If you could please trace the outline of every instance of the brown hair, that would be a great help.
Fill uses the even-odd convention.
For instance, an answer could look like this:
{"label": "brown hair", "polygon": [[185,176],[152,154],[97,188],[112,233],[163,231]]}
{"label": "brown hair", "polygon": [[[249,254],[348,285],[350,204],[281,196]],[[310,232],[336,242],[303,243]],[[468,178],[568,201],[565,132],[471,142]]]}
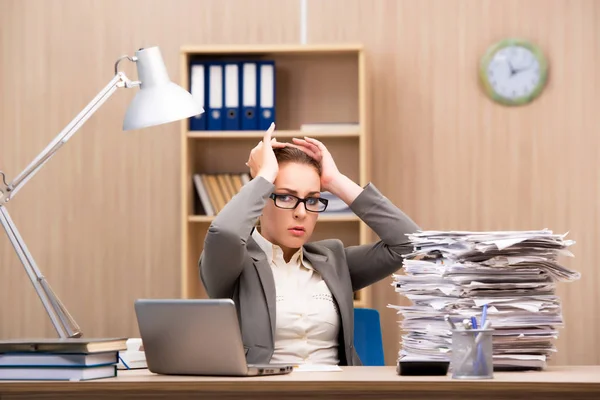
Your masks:
{"label": "brown hair", "polygon": [[311,157],[303,151],[298,149],[294,147],[287,147],[273,149],[275,155],[279,165],[286,163],[291,162],[309,165],[314,167],[321,177],[321,167],[320,163]]}

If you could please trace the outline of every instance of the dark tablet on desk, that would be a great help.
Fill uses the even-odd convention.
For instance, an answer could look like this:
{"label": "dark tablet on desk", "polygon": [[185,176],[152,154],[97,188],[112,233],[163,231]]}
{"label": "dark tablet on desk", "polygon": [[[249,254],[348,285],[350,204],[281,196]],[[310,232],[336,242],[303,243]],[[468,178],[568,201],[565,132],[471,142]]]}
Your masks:
{"label": "dark tablet on desk", "polygon": [[399,360],[397,364],[397,371],[398,375],[407,376],[443,376],[448,373],[449,365],[449,361],[418,360],[410,359],[412,360]]}

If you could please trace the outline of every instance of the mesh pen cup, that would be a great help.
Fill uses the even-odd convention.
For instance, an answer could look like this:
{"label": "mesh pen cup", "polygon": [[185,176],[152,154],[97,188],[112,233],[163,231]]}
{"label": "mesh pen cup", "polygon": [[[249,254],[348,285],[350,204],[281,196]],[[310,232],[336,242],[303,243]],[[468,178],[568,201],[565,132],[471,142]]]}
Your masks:
{"label": "mesh pen cup", "polygon": [[452,378],[457,379],[489,379],[493,378],[493,329],[481,330],[483,329],[473,329],[469,330],[452,330],[452,343],[451,347],[452,353],[451,360]]}

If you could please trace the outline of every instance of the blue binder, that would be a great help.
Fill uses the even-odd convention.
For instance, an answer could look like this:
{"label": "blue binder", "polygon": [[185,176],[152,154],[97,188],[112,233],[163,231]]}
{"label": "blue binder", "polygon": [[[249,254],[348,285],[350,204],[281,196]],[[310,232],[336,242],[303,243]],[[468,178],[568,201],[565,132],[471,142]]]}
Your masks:
{"label": "blue binder", "polygon": [[268,129],[271,123],[275,122],[275,65],[274,61],[260,61],[258,64],[258,111],[259,115],[258,122],[258,130],[264,130]]}
{"label": "blue binder", "polygon": [[223,90],[224,88],[224,65],[220,62],[211,62],[206,64],[208,69],[207,76],[207,87],[208,91],[207,98],[207,130],[224,130],[224,106],[223,102],[224,98]]}
{"label": "blue binder", "polygon": [[235,131],[240,130],[240,87],[239,83],[240,79],[240,63],[224,63],[224,85],[223,89],[224,97],[225,114],[224,119],[224,129]]}
{"label": "blue binder", "polygon": [[[203,62],[192,62],[190,65],[190,92],[196,101],[205,109],[207,90],[206,91],[207,69]],[[202,113],[199,115],[189,118],[189,130],[195,131],[202,130],[206,130],[207,126],[206,122],[207,118],[206,113]]]}
{"label": "blue binder", "polygon": [[240,101],[242,110],[241,121],[241,130],[258,130],[258,118],[257,114],[258,92],[258,82],[257,63],[248,61],[241,63],[240,72],[240,79],[241,83],[240,88]]}

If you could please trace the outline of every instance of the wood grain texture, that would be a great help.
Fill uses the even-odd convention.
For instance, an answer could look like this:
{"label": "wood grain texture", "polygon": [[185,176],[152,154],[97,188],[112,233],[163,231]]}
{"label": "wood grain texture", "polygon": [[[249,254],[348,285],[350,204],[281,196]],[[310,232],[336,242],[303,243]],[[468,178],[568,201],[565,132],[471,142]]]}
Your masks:
{"label": "wood grain texture", "polygon": [[61,398],[123,399],[136,398],[187,399],[205,396],[230,399],[295,398],[326,399],[359,398],[372,399],[395,398],[400,394],[405,399],[458,399],[475,396],[488,399],[525,399],[529,398],[560,399],[566,396],[570,399],[594,399],[600,395],[600,371],[598,366],[583,367],[556,367],[540,373],[496,373],[492,380],[453,380],[450,375],[433,377],[414,377],[398,376],[394,367],[344,367],[343,371],[326,373],[298,372],[287,375],[239,378],[223,377],[192,377],[156,375],[144,370],[119,372],[119,377],[87,382],[0,382],[0,397],[4,399]]}
{"label": "wood grain texture", "polygon": [[[600,237],[600,165],[598,159],[600,136],[597,66],[600,59],[600,3],[593,0],[570,1],[566,0],[385,0],[381,1],[345,0],[322,1],[308,0],[308,44],[358,42],[365,46],[369,68],[372,145],[372,178],[375,184],[424,229],[506,230],[549,228],[559,233],[570,232],[569,237],[578,242],[573,248],[576,258],[560,260],[583,273],[580,282],[559,285],[566,325],[557,342],[558,352],[553,362],[560,364],[600,364],[600,324],[590,317],[600,312],[600,302],[597,292],[600,282],[595,253]],[[513,36],[527,38],[541,46],[549,61],[549,82],[542,96],[527,107],[509,108],[495,104],[484,96],[477,80],[478,62],[488,46],[504,38]],[[392,364],[396,358],[400,334],[395,313],[386,305],[406,303],[392,290],[389,279],[374,286],[373,302],[381,312],[387,365]]]}
{"label": "wood grain texture", "polygon": [[[139,336],[132,303],[139,297],[180,297],[179,161],[180,131],[177,123],[131,132],[122,132],[121,126],[127,105],[135,93],[133,89],[116,93],[18,194],[8,208],[43,273],[80,325],[85,336]],[[175,2],[154,0],[54,0],[0,0],[0,168],[11,178],[17,175],[97,93],[113,76],[114,61],[123,54],[132,54],[139,47],[159,45],[172,81],[179,82],[179,47],[185,43],[208,44],[298,43],[297,1],[258,0],[254,1],[230,0],[225,8],[220,0],[179,0]],[[3,231],[0,235],[0,338],[55,336],[54,330]],[[123,69],[131,78],[136,78],[135,66],[124,62]]]}
{"label": "wood grain texture", "polygon": [[[600,4],[593,0],[340,0],[308,1],[308,44],[363,43],[366,52],[372,181],[425,229],[534,229],[547,227],[557,232],[571,231],[576,258],[565,263],[583,273],[580,282],[560,286],[567,326],[561,331],[555,364],[600,364],[600,324],[591,317],[600,311],[600,298],[596,294],[600,281],[595,252],[599,238],[600,221],[598,77]],[[133,91],[118,91],[40,173],[16,197],[8,209],[50,283],[89,336],[138,335],[131,303],[138,297],[178,297],[180,264],[179,129],[177,124],[128,133],[121,132],[121,121]],[[160,46],[172,79],[178,83],[179,49],[182,44],[283,44],[299,42],[298,1],[286,0],[179,0],[175,2],[152,0],[0,0],[0,168],[13,178],[110,79],[116,57],[154,43]],[[548,86],[543,95],[528,107],[508,108],[489,102],[477,85],[477,63],[488,45],[507,36],[524,36],[542,46],[551,66]],[[55,335],[5,235],[0,233],[0,337]],[[393,364],[398,346],[397,316],[385,306],[401,301],[391,288],[389,280],[374,286],[373,299],[382,315],[387,364]],[[135,77],[133,66],[125,64],[127,73]]]}

